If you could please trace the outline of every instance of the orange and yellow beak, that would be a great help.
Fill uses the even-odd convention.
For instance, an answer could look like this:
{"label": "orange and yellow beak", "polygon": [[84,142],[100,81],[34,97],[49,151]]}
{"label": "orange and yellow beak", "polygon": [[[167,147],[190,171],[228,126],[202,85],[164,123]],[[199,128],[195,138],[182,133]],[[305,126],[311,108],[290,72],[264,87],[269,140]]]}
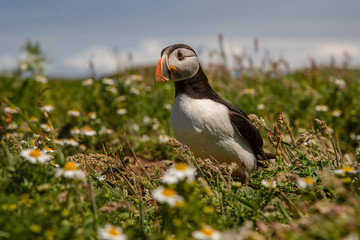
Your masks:
{"label": "orange and yellow beak", "polygon": [[170,74],[171,72],[175,72],[177,71],[176,67],[172,66],[169,66],[168,58],[168,54],[164,54],[159,61],[156,68],[155,73],[155,81],[158,82],[162,82],[169,81],[170,79]]}

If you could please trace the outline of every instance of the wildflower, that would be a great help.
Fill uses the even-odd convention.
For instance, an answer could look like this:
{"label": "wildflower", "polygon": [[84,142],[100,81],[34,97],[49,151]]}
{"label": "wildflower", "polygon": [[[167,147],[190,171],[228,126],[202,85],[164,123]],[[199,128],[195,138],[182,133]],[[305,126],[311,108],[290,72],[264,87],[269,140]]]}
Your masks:
{"label": "wildflower", "polygon": [[131,76],[130,74],[129,80],[131,80],[133,82],[138,81],[142,81],[143,80],[143,76],[142,76],[138,74],[132,74]]}
{"label": "wildflower", "polygon": [[173,207],[182,205],[184,201],[183,197],[177,194],[175,190],[161,186],[151,192],[153,193],[152,194],[156,200],[160,202],[164,202],[168,204],[169,206]]}
{"label": "wildflower", "polygon": [[37,149],[25,149],[21,151],[20,155],[30,162],[33,163],[45,163],[51,159],[51,156],[49,155],[44,151]]}
{"label": "wildflower", "polygon": [[115,83],[113,79],[109,78],[104,78],[102,81],[103,84],[108,85],[114,85]]}
{"label": "wildflower", "polygon": [[108,86],[104,89],[115,94],[118,92],[116,88],[117,87],[115,87],[111,85],[109,86]]}
{"label": "wildflower", "polygon": [[108,135],[112,135],[114,134],[114,130],[112,129],[107,128],[104,126],[103,125],[99,131],[100,136],[101,135],[106,135],[104,134]]}
{"label": "wildflower", "polygon": [[100,239],[107,240],[126,240],[127,238],[127,236],[125,235],[120,227],[114,226],[110,224],[106,224],[103,228],[98,229],[98,234],[100,238]]}
{"label": "wildflower", "polygon": [[222,233],[217,230],[216,230],[210,226],[203,226],[201,229],[193,232],[192,235],[195,239],[200,240],[220,240],[222,237]]}
{"label": "wildflower", "polygon": [[81,129],[81,133],[86,136],[93,136],[97,134],[95,130],[93,130],[90,126],[86,125]]}
{"label": "wildflower", "polygon": [[277,184],[276,181],[272,180],[262,180],[261,183],[264,187],[269,188],[276,188]]}
{"label": "wildflower", "polygon": [[148,142],[150,139],[151,138],[147,135],[142,135],[142,137],[140,139],[141,142]]}
{"label": "wildflower", "polygon": [[73,110],[69,110],[67,113],[67,115],[76,117],[79,116],[80,116],[80,111],[76,109],[71,109]]}
{"label": "wildflower", "polygon": [[123,108],[119,109],[117,109],[116,113],[119,115],[123,115],[127,114],[128,110],[127,112],[127,109]]}
{"label": "wildflower", "polygon": [[52,131],[51,130],[50,126],[47,124],[43,124],[45,123],[41,124],[40,123],[40,128],[44,129],[43,130],[43,131],[48,132]]}
{"label": "wildflower", "polygon": [[55,107],[51,105],[44,105],[41,109],[42,111],[50,113],[55,109]]}
{"label": "wildflower", "polygon": [[130,129],[135,130],[133,131],[138,132],[140,129],[139,125],[135,123],[134,123],[130,125]]}
{"label": "wildflower", "polygon": [[23,71],[27,70],[28,68],[28,66],[26,62],[21,62],[19,65],[20,69]]}
{"label": "wildflower", "polygon": [[344,80],[342,79],[335,79],[334,81],[335,85],[339,86],[338,87],[342,89],[343,88],[344,88],[346,84]]}
{"label": "wildflower", "polygon": [[132,87],[130,89],[130,93],[134,94],[135,95],[140,95],[140,90],[136,89],[138,88]]}
{"label": "wildflower", "polygon": [[31,116],[29,119],[30,122],[35,123],[39,121],[39,119],[37,117]]}
{"label": "wildflower", "polygon": [[86,145],[84,144],[80,144],[79,147],[82,151],[85,151],[86,149]]}
{"label": "wildflower", "polygon": [[304,189],[308,187],[313,185],[315,183],[315,179],[311,177],[306,177],[304,178],[300,178],[297,180],[297,184],[300,188]]}
{"label": "wildflower", "polygon": [[247,88],[242,90],[242,94],[254,95],[255,93],[255,89],[253,88]]}
{"label": "wildflower", "polygon": [[96,119],[97,115],[96,116],[96,112],[90,112],[86,115],[91,119]]}
{"label": "wildflower", "polygon": [[82,85],[85,86],[91,86],[94,82],[94,80],[90,78],[88,79],[87,79],[83,81],[82,80]]}
{"label": "wildflower", "polygon": [[73,162],[67,162],[64,166],[63,168],[57,168],[55,174],[56,177],[58,177],[62,176],[66,178],[80,179],[83,180],[85,179],[85,173],[77,168],[77,164],[76,164]]}
{"label": "wildflower", "polygon": [[76,126],[74,127],[70,130],[70,132],[73,136],[74,135],[79,135],[81,132],[79,127]]}
{"label": "wildflower", "polygon": [[163,134],[159,136],[159,141],[162,143],[167,143],[170,138],[166,135]]}
{"label": "wildflower", "polygon": [[339,169],[334,170],[334,174],[337,175],[344,175],[348,173],[355,174],[358,172],[353,168],[349,166],[345,166]]}
{"label": "wildflower", "polygon": [[316,105],[315,108],[316,111],[320,112],[324,112],[328,111],[328,106],[324,105]]}
{"label": "wildflower", "polygon": [[164,106],[165,109],[170,110],[172,109],[172,105],[168,103],[165,103]]}
{"label": "wildflower", "polygon": [[152,123],[152,119],[148,116],[144,116],[143,119],[143,124],[146,125],[151,124]]}
{"label": "wildflower", "polygon": [[106,175],[100,175],[96,178],[101,182],[102,182],[106,179]]}
{"label": "wildflower", "polygon": [[258,110],[263,110],[265,107],[265,105],[263,104],[258,104],[257,107]]}
{"label": "wildflower", "polygon": [[118,97],[115,99],[119,102],[125,101],[126,100],[126,96],[123,95]]}
{"label": "wildflower", "polygon": [[47,153],[52,153],[56,151],[49,147],[44,147],[43,150]]}
{"label": "wildflower", "polygon": [[342,113],[342,111],[338,109],[336,111],[335,109],[332,113],[332,116],[336,117],[340,117]]}
{"label": "wildflower", "polygon": [[48,80],[45,76],[41,75],[37,75],[35,78],[35,81],[40,82],[44,84],[45,84],[49,81]]}
{"label": "wildflower", "polygon": [[8,106],[4,108],[4,112],[6,113],[15,114],[19,112],[19,108],[9,107]]}
{"label": "wildflower", "polygon": [[59,139],[56,139],[54,140],[55,144],[61,145],[64,145],[64,142],[63,141]]}
{"label": "wildflower", "polygon": [[176,164],[169,168],[162,178],[162,182],[169,184],[175,184],[180,181],[185,179],[186,178],[188,182],[192,181],[194,180],[196,171],[195,168],[191,167],[184,163],[176,163]]}
{"label": "wildflower", "polygon": [[18,127],[17,123],[13,122],[9,123],[9,124],[7,128],[11,130],[15,129],[19,128]]}
{"label": "wildflower", "polygon": [[64,144],[74,146],[74,147],[79,146],[79,142],[78,142],[72,138],[68,139],[65,139],[63,140]]}

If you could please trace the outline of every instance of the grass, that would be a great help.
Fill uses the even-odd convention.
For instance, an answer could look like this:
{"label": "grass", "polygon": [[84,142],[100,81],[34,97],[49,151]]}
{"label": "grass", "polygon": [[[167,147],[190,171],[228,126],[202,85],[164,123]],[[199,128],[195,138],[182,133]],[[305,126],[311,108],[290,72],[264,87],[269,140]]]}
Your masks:
{"label": "grass", "polygon": [[[360,102],[359,71],[335,66],[318,66],[313,62],[312,67],[291,72],[284,72],[284,62],[265,58],[265,65],[259,68],[239,64],[231,73],[222,63],[213,64],[206,72],[214,89],[222,96],[249,114],[264,138],[266,150],[277,154],[276,160],[267,163],[265,168],[250,175],[246,186],[231,176],[234,165],[217,165],[206,159],[196,159],[188,148],[170,137],[172,132],[169,119],[174,92],[172,84],[153,84],[154,68],[139,67],[111,76],[106,80],[100,78],[85,86],[84,79],[67,81],[41,79],[44,58],[39,45],[28,42],[24,47],[29,59],[19,64],[19,70],[0,76],[0,94],[2,101],[0,123],[1,146],[0,151],[0,239],[100,239],[111,233],[119,238],[124,235],[129,239],[188,239],[219,234],[225,239],[357,239],[360,227],[359,172]],[[178,168],[195,169],[196,177],[190,174],[186,179],[175,179],[173,183],[166,183],[162,176],[168,174],[174,162],[186,164]],[[35,148],[50,152],[32,152],[52,157],[47,163],[30,163],[23,150]],[[159,197],[155,193],[160,186],[167,190]],[[49,104],[55,108],[48,112],[43,109]],[[61,175],[66,171],[72,176]],[[233,56],[238,60],[243,56]]]}

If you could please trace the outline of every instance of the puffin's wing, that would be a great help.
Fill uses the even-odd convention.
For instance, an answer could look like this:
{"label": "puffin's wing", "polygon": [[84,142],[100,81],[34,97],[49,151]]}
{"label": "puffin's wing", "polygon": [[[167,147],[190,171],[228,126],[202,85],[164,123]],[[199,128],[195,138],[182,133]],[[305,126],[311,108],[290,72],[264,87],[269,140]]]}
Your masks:
{"label": "puffin's wing", "polygon": [[232,124],[246,141],[248,142],[255,155],[258,160],[262,160],[266,158],[262,149],[263,143],[262,137],[256,128],[251,122],[245,113],[244,113],[239,109],[237,109],[241,111],[234,111],[230,109],[229,110],[229,114],[230,120]]}

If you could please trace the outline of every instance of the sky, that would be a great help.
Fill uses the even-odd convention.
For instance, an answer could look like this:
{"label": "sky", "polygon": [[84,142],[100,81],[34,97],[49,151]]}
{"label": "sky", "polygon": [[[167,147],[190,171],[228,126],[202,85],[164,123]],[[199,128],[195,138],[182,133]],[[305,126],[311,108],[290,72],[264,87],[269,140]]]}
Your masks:
{"label": "sky", "polygon": [[[0,0],[0,70],[15,68],[22,56],[21,48],[28,39],[39,42],[49,62],[46,67],[46,76],[90,77],[89,60],[92,59],[96,72],[104,74],[115,72],[117,66],[126,67],[155,64],[159,60],[161,49],[175,43],[186,43],[200,53],[200,61],[205,65],[209,60],[209,50],[218,49],[218,34],[224,35],[225,53],[254,54],[253,39],[258,38],[261,54],[268,50],[273,58],[285,57],[292,68],[309,66],[309,56],[322,64],[328,63],[332,55],[339,64],[344,60],[344,51],[350,54],[352,66],[360,66],[360,0],[318,0],[314,1],[264,0],[245,1],[233,0],[216,1],[212,0],[192,0],[174,1],[140,0],[136,1],[124,0],[64,0],[60,1],[48,0]],[[119,60],[119,66],[115,62],[115,51]],[[133,56],[129,62],[129,54]]]}

